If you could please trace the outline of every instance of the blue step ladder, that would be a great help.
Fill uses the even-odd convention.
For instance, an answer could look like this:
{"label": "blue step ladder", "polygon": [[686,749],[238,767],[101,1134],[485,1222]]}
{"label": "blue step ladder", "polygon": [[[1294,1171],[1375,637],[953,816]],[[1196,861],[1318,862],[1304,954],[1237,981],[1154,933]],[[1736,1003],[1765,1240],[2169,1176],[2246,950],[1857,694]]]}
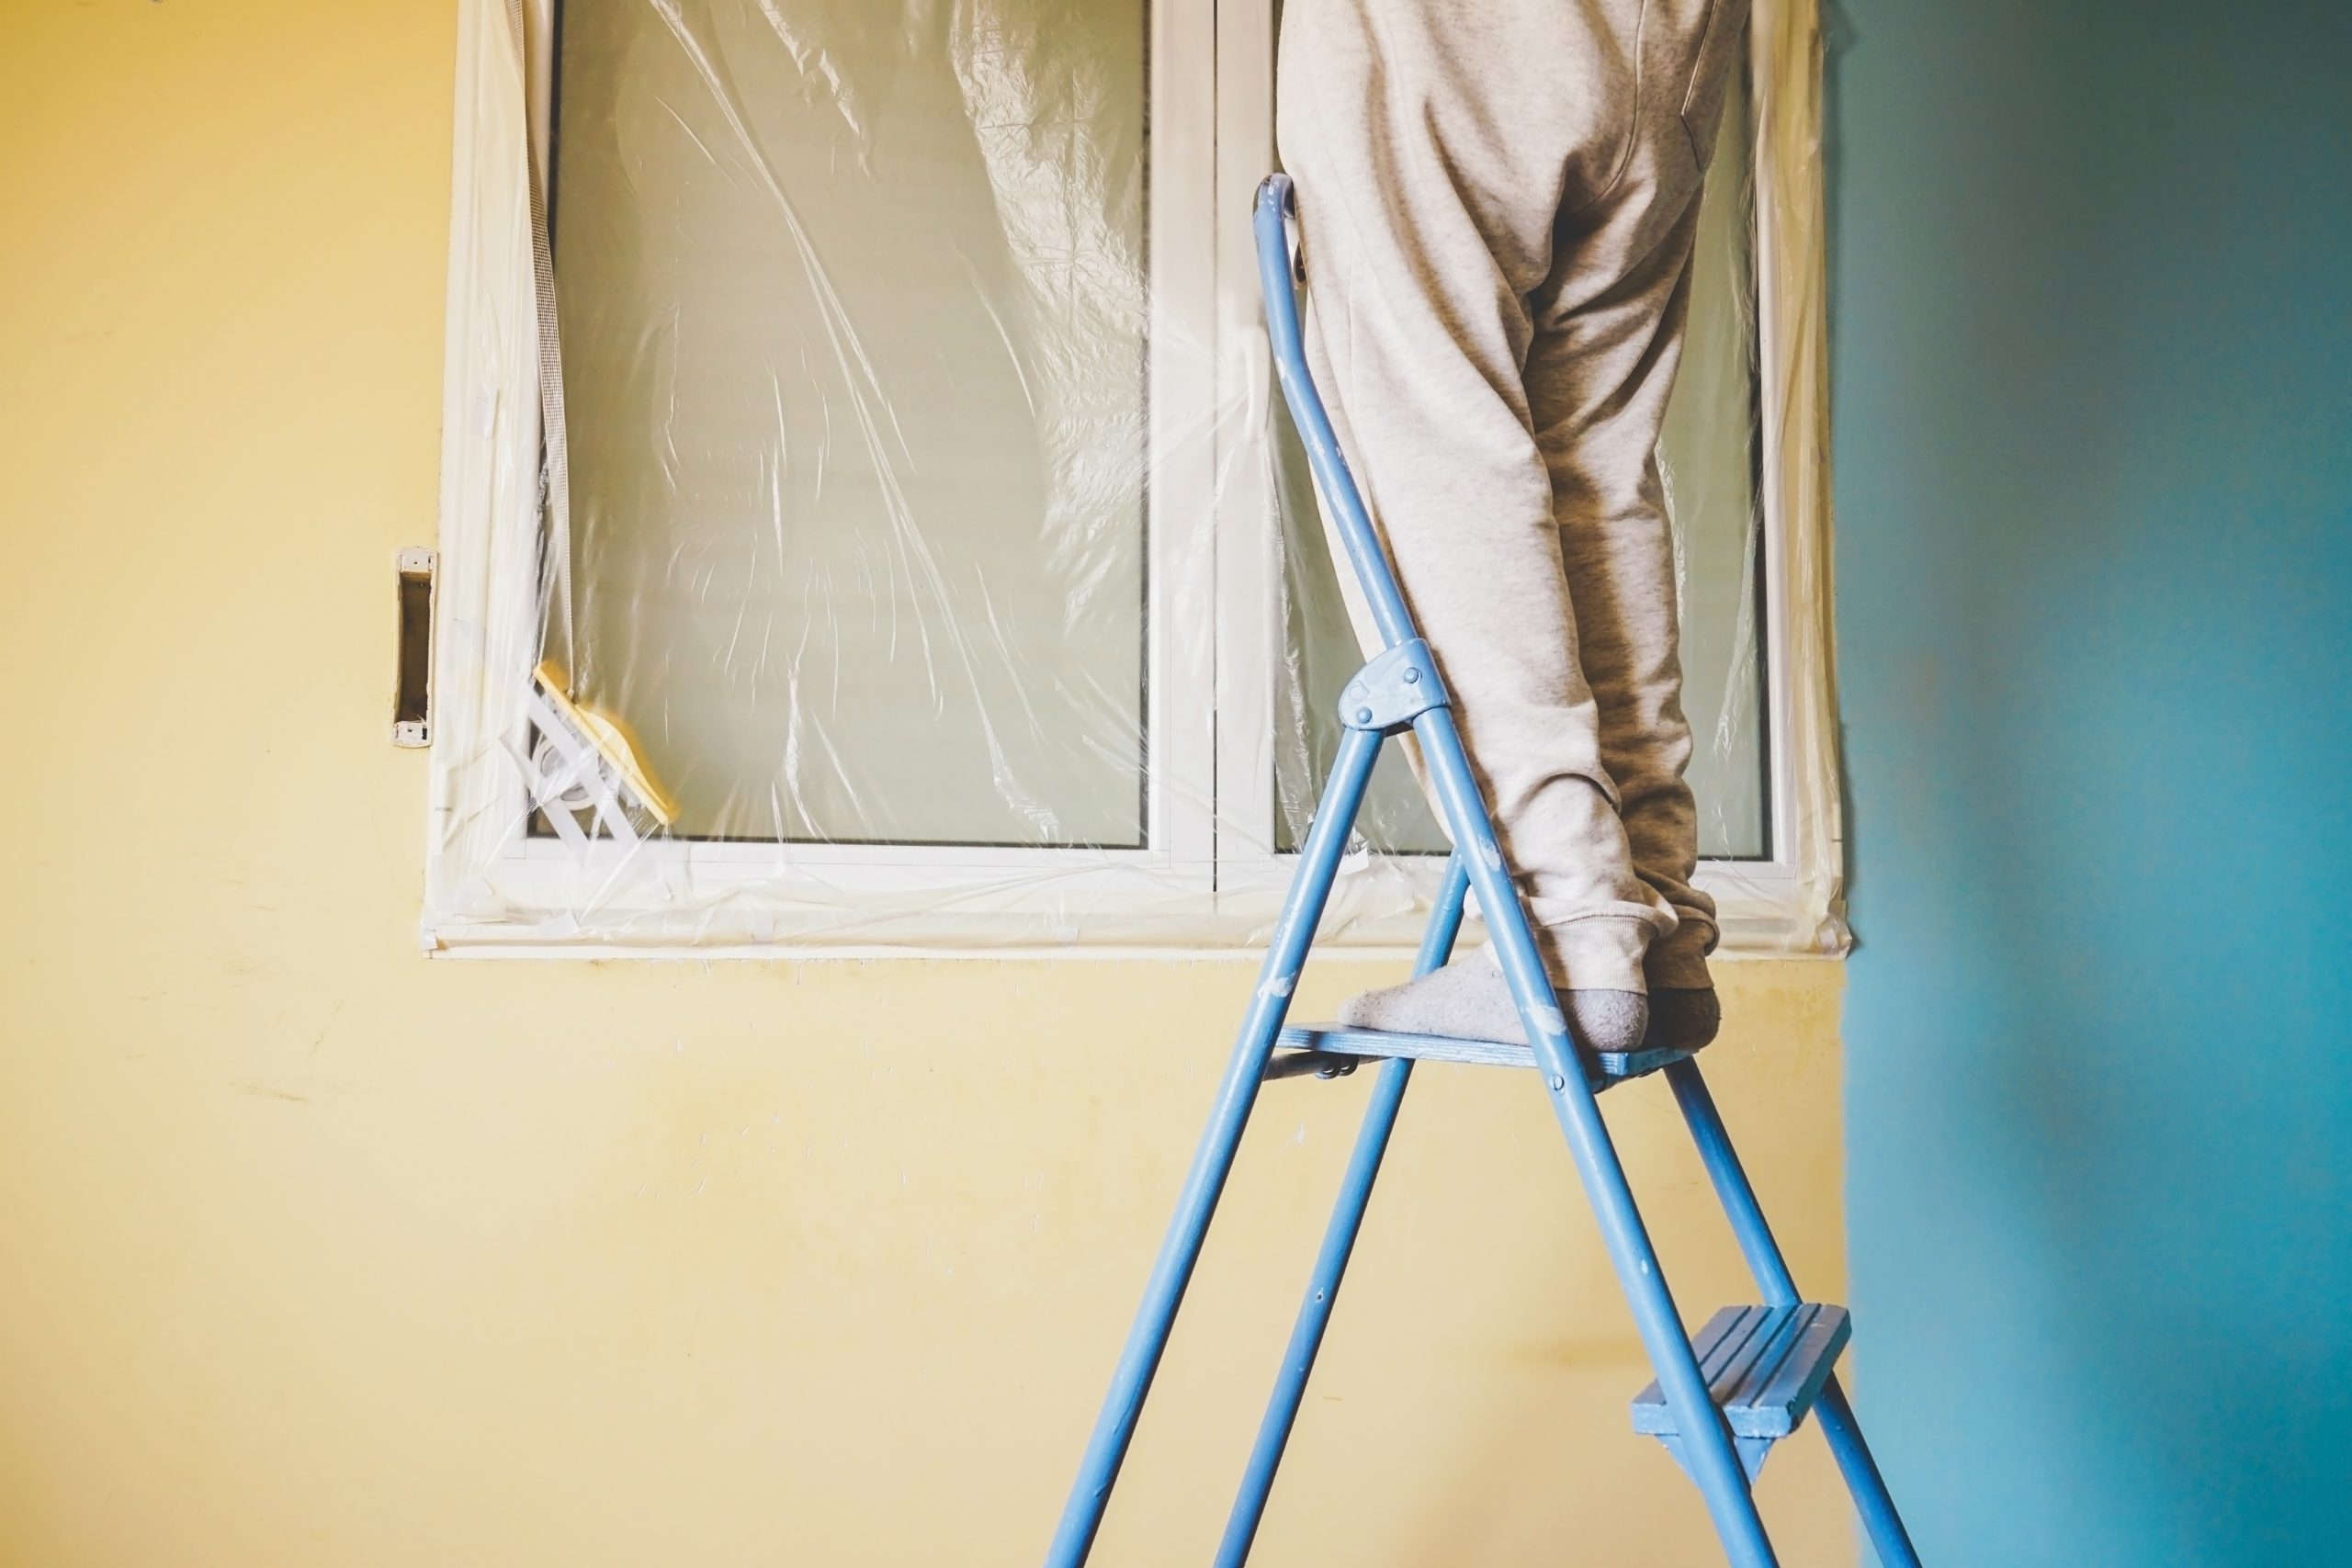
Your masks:
{"label": "blue step ladder", "polygon": [[[1476,784],[1429,647],[1417,633],[1304,361],[1291,243],[1292,186],[1279,174],[1260,186],[1253,217],[1262,289],[1279,378],[1325,502],[1369,603],[1384,648],[1343,690],[1340,746],[1267,953],[1250,1010],[1051,1547],[1046,1568],[1079,1568],[1088,1557],[1261,1086],[1271,1078],[1348,1074],[1367,1060],[1383,1065],[1216,1561],[1219,1568],[1241,1568],[1251,1549],[1416,1060],[1532,1067],[1546,1087],[1657,1378],[1634,1402],[1634,1431],[1659,1438],[1700,1487],[1730,1561],[1743,1568],[1777,1563],[1749,1487],[1770,1449],[1815,1414],[1883,1568],[1916,1568],[1919,1561],[1832,1369],[1850,1333],[1845,1309],[1802,1300],[1691,1053],[1664,1049],[1591,1055],[1573,1043]],[[1416,734],[1454,846],[1414,971],[1423,975],[1447,961],[1474,888],[1532,1046],[1323,1026],[1285,1027],[1286,1010],[1385,739]],[[1726,1308],[1689,1338],[1596,1103],[1600,1091],[1657,1071],[1667,1077],[1765,1301]]]}

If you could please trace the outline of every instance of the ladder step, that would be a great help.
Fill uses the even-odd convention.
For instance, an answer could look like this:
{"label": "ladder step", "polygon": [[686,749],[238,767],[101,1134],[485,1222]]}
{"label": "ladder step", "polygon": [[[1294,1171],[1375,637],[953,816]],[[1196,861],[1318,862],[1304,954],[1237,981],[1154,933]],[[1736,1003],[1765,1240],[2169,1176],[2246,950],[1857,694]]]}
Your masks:
{"label": "ladder step", "polygon": [[[1810,1303],[1781,1307],[1735,1306],[1719,1310],[1691,1342],[1712,1397],[1736,1438],[1770,1441],[1792,1436],[1813,1405],[1850,1335],[1849,1314],[1841,1306]],[[1679,1436],[1674,1416],[1655,1380],[1634,1400],[1633,1427],[1637,1433],[1670,1439]]]}
{"label": "ladder step", "polygon": [[[1535,1066],[1533,1053],[1526,1044],[1349,1028],[1334,1024],[1308,1024],[1285,1027],[1278,1036],[1277,1051],[1265,1074],[1269,1079],[1312,1074],[1329,1077],[1351,1073],[1363,1060],[1404,1057],[1420,1060],[1524,1068]],[[1624,1053],[1608,1053],[1585,1056],[1587,1079],[1596,1094],[1612,1084],[1648,1074],[1694,1054],[1687,1049],[1653,1049]]]}

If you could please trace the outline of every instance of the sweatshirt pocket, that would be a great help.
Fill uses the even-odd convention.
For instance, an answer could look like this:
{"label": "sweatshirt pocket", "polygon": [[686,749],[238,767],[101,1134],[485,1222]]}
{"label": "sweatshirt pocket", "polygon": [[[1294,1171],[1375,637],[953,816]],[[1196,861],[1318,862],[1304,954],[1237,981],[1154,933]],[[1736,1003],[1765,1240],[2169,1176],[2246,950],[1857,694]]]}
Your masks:
{"label": "sweatshirt pocket", "polygon": [[1748,0],[1707,0],[1706,15],[1700,31],[1691,72],[1683,98],[1681,117],[1698,166],[1703,174],[1712,160],[1731,73],[1740,68],[1747,33]]}

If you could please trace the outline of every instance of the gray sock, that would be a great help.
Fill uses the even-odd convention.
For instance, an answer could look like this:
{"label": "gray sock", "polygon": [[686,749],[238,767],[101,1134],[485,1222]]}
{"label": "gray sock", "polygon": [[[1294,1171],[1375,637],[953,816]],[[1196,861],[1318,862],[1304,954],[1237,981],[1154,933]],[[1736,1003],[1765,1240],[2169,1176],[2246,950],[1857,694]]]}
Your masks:
{"label": "gray sock", "polygon": [[1697,1050],[1715,1039],[1721,1025],[1721,1006],[1713,987],[1677,988],[1653,987],[1649,993],[1649,1026],[1645,1046],[1655,1049]]}
{"label": "gray sock", "polygon": [[[1360,994],[1340,1010],[1340,1022],[1350,1027],[1526,1044],[1527,1038],[1508,983],[1498,964],[1476,953],[1405,985]],[[1607,1054],[1630,1052],[1642,1046],[1648,1022],[1647,1003],[1639,993],[1611,990],[1563,990],[1558,995],[1572,1034],[1587,1050]]]}

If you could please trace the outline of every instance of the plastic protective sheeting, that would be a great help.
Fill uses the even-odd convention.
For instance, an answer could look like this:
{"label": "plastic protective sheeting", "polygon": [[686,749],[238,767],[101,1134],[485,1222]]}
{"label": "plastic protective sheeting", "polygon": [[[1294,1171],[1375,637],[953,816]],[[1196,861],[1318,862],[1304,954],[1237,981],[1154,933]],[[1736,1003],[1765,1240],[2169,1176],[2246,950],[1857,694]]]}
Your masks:
{"label": "plastic protective sheeting", "polygon": [[572,462],[571,603],[551,604],[550,639],[583,691],[632,720],[682,807],[673,832],[696,840],[1144,848],[1146,533],[1145,13],[1141,5],[1002,4],[906,10],[856,0],[573,0],[560,33],[552,228]]}
{"label": "plastic protective sheeting", "polygon": [[[445,613],[427,945],[647,951],[1243,947],[1261,932],[1337,738],[1330,705],[1359,660],[1282,405],[1227,323],[1255,279],[1214,243],[1212,154],[1210,61],[1142,1],[973,0],[885,8],[858,0],[573,0],[516,30],[501,0],[470,0],[461,90],[444,512]],[[1818,441],[1818,364],[1775,363],[1774,335],[1818,320],[1818,190],[1811,19],[1759,4],[1754,94],[1734,97],[1703,217],[1690,345],[1665,444],[1681,564],[1687,704],[1701,740],[1693,778],[1731,943],[1815,952],[1837,945],[1834,796],[1821,724],[1799,687],[1827,688],[1820,601],[1818,453],[1790,453],[1789,429]],[[1385,763],[1326,939],[1402,942],[1445,841],[1397,759]],[[1259,578],[1220,567],[1220,552],[1270,562]],[[546,193],[537,235],[526,173],[536,164]]]}

